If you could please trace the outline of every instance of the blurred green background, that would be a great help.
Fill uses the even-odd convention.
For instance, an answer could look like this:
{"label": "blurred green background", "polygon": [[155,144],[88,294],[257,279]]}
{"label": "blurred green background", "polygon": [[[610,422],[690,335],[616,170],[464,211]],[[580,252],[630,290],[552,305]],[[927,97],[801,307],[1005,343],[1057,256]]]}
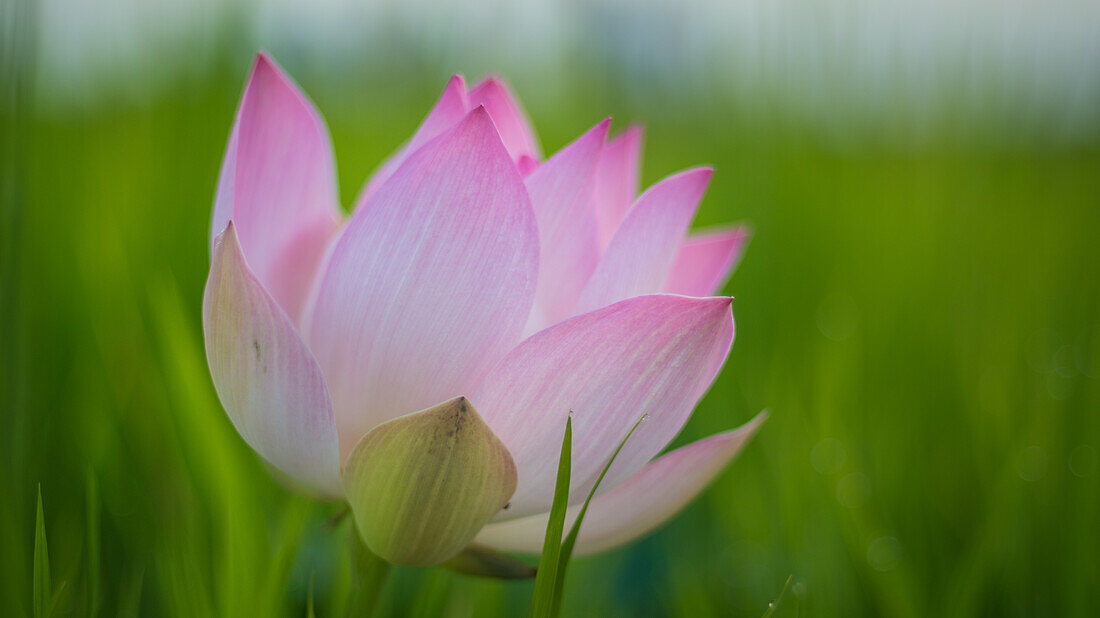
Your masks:
{"label": "blurred green background", "polygon": [[[349,54],[340,64],[299,42],[254,33],[235,11],[207,30],[195,49],[170,45],[156,52],[179,60],[140,65],[136,83],[105,80],[71,92],[50,77],[51,41],[66,35],[48,28],[49,6],[16,0],[4,10],[3,179],[0,488],[0,615],[30,615],[36,489],[40,484],[59,616],[305,616],[312,581],[318,616],[338,615],[348,587],[347,530],[325,525],[338,508],[294,495],[278,483],[234,431],[216,399],[204,360],[199,307],[208,266],[208,220],[225,141],[254,50],[264,45],[308,91],[329,123],[345,208],[373,167],[412,132],[453,70],[473,76],[504,65],[550,153],[607,115],[647,125],[644,184],[692,164],[713,163],[717,171],[695,226],[749,220],[756,236],[726,292],[736,296],[737,337],[729,362],[675,445],[738,425],[765,407],[773,416],[744,453],[704,496],[668,525],[632,546],[573,562],[567,586],[565,616],[760,616],[792,575],[776,616],[1088,616],[1100,611],[1100,279],[1100,106],[1077,105],[1073,125],[1047,113],[1016,115],[1012,72],[965,81],[948,65],[935,104],[914,100],[918,86],[881,84],[874,114],[852,112],[864,92],[838,74],[840,99],[814,94],[791,104],[802,83],[768,75],[741,89],[711,71],[681,87],[661,80],[690,66],[640,67],[608,51],[567,42],[555,68],[523,71],[520,60],[459,56],[394,40],[383,56]],[[382,615],[522,616],[532,584],[478,580],[437,569],[397,569],[384,594]]]}

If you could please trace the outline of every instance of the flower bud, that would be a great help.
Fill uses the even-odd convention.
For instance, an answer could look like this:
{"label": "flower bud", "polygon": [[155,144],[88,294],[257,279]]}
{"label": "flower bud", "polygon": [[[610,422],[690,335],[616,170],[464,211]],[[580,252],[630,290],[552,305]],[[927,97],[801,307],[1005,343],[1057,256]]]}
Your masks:
{"label": "flower bud", "polygon": [[346,494],[361,538],[374,553],[395,564],[422,566],[440,563],[459,553],[488,521],[507,504],[517,486],[517,470],[510,453],[466,398],[459,397],[419,412],[394,419],[377,426],[364,435],[348,457],[343,473]]}

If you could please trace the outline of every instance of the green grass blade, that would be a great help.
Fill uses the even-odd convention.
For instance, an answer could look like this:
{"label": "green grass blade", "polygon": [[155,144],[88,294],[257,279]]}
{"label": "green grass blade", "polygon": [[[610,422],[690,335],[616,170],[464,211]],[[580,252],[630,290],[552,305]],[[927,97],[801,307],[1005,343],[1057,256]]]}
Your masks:
{"label": "green grass blade", "polygon": [[789,587],[793,578],[793,574],[789,575],[775,600],[769,604],[767,609],[761,618],[771,618],[779,605],[785,593]]}
{"label": "green grass blade", "polygon": [[59,613],[58,609],[63,603],[63,598],[66,594],[66,581],[62,580],[56,587],[49,604],[47,611],[45,615],[50,616],[56,615]]}
{"label": "green grass blade", "polygon": [[528,616],[533,618],[551,617],[554,605],[553,599],[556,586],[556,579],[561,548],[561,542],[569,497],[571,458],[571,414],[567,421],[560,454],[554,497],[534,586],[534,590]]}
{"label": "green grass blade", "polygon": [[90,618],[94,618],[98,611],[100,576],[100,528],[99,523],[100,511],[97,481],[93,469],[89,468],[87,472],[86,483],[87,563],[86,586],[86,615]]}
{"label": "green grass blade", "polygon": [[33,613],[35,618],[41,618],[49,615],[52,598],[52,592],[48,552],[40,484],[38,490],[33,565]]}
{"label": "green grass blade", "polygon": [[580,528],[590,503],[603,479],[625,444],[648,414],[643,414],[636,422],[620,442],[603,468],[589,492],[575,521],[562,545],[556,574],[551,616],[559,616],[563,594],[565,577],[567,566],[573,552]]}

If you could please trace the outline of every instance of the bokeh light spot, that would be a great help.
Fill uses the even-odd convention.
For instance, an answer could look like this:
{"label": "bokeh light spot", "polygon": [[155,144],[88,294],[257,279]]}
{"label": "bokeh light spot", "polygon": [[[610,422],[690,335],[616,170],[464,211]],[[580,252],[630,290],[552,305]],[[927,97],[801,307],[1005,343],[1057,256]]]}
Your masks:
{"label": "bokeh light spot", "polygon": [[837,488],[837,499],[843,505],[849,508],[857,508],[866,503],[870,496],[871,492],[871,483],[869,478],[864,474],[860,472],[853,472],[843,477],[839,482]]}
{"label": "bokeh light spot", "polygon": [[1074,378],[1066,377],[1055,371],[1047,375],[1045,380],[1047,391],[1052,398],[1059,401],[1064,401],[1070,398],[1072,394],[1074,385]]}
{"label": "bokeh light spot", "polygon": [[1048,464],[1046,451],[1040,447],[1036,446],[1029,446],[1024,450],[1019,459],[1018,464],[1018,472],[1020,477],[1024,480],[1034,482],[1040,480],[1045,476]]}
{"label": "bokeh light spot", "polygon": [[1100,373],[1096,370],[1100,364],[1096,361],[1100,353],[1100,326],[1093,326],[1081,334],[1074,348],[1074,353],[1077,369],[1080,373],[1095,379]]}
{"label": "bokeh light spot", "polygon": [[900,543],[897,538],[890,536],[884,536],[875,540],[868,546],[867,553],[867,559],[869,564],[876,570],[885,572],[894,569],[900,561],[902,552]]}
{"label": "bokeh light spot", "polygon": [[1068,464],[1071,471],[1074,475],[1083,478],[1093,476],[1096,472],[1098,465],[1098,454],[1096,449],[1089,445],[1084,444],[1075,448],[1069,455]]}
{"label": "bokeh light spot", "polygon": [[1026,351],[1028,364],[1035,371],[1039,373],[1049,373],[1054,370],[1054,357],[1056,353],[1062,346],[1062,338],[1051,329],[1045,328],[1033,333],[1028,339]]}

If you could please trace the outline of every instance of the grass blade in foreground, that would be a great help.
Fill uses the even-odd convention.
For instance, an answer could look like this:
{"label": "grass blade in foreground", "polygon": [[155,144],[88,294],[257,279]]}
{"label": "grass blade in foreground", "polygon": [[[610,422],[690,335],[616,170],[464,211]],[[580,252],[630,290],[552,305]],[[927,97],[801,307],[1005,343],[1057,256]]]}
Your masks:
{"label": "grass blade in foreground", "polygon": [[33,614],[35,618],[40,618],[49,614],[51,602],[51,592],[50,571],[40,484],[38,490],[33,565]]}
{"label": "grass blade in foreground", "polygon": [[790,585],[793,578],[793,574],[789,575],[775,600],[769,603],[768,608],[761,618],[771,618]]}
{"label": "grass blade in foreground", "polygon": [[617,446],[590,490],[567,537],[561,542],[568,505],[569,482],[571,459],[571,417],[567,421],[565,436],[563,442],[553,503],[550,513],[545,540],[536,578],[535,589],[529,613],[530,618],[555,617],[559,615],[563,593],[565,573],[584,517],[590,502],[607,472],[626,442],[645,418],[644,413]]}
{"label": "grass blade in foreground", "polygon": [[580,527],[590,503],[603,479],[619,453],[627,441],[646,417],[647,413],[641,416],[618,445],[607,462],[590,490],[576,519],[568,535],[562,544],[556,575],[551,616],[559,616],[567,565],[571,557],[579,533]]}
{"label": "grass blade in foreground", "polygon": [[560,456],[554,496],[539,564],[536,576],[532,600],[528,615],[531,618],[551,616],[554,605],[554,597],[563,530],[568,501],[571,461],[571,414],[567,420]]}

